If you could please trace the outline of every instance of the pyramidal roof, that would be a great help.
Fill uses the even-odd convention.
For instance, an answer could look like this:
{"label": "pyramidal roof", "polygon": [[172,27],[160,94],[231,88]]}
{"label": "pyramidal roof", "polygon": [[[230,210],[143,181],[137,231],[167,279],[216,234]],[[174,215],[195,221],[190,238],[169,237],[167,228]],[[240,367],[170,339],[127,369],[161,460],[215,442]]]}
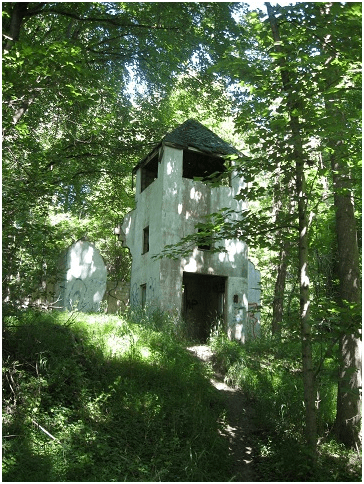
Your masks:
{"label": "pyramidal roof", "polygon": [[189,146],[210,154],[223,155],[234,154],[238,154],[238,151],[210,130],[194,119],[189,119],[169,133],[162,139],[162,143],[169,144],[185,149]]}
{"label": "pyramidal roof", "polygon": [[219,156],[234,154],[240,155],[238,150],[223,140],[209,129],[194,119],[188,119],[183,123],[163,137],[160,143],[134,167],[133,172],[134,174],[139,167],[145,164],[149,160],[152,153],[163,144],[186,150],[189,146],[209,154]]}

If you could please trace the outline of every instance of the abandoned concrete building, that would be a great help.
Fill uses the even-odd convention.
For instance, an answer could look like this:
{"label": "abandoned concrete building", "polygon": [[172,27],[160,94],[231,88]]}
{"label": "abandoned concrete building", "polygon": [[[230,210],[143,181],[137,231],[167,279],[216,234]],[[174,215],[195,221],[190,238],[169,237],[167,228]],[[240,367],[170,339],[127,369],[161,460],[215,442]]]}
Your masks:
{"label": "abandoned concrete building", "polygon": [[196,223],[204,221],[204,216],[227,207],[236,210],[238,217],[246,202],[234,199],[244,184],[244,180],[232,171],[228,183],[218,186],[194,180],[221,174],[226,170],[226,155],[238,154],[237,150],[198,122],[190,119],[165,136],[157,146],[135,166],[133,173],[136,177],[136,208],[124,217],[122,228],[123,244],[130,249],[132,258],[130,306],[152,306],[175,313],[186,321],[192,337],[202,342],[206,341],[212,326],[218,319],[223,322],[230,337],[244,342],[249,335],[256,335],[259,330],[259,313],[252,311],[259,305],[260,293],[260,283],[259,272],[248,259],[248,246],[241,240],[223,240],[224,252],[213,252],[210,245],[196,246],[188,257],[182,257],[177,260],[166,258],[156,259],[152,256],[159,254],[166,245],[178,243],[185,236],[196,232]]}

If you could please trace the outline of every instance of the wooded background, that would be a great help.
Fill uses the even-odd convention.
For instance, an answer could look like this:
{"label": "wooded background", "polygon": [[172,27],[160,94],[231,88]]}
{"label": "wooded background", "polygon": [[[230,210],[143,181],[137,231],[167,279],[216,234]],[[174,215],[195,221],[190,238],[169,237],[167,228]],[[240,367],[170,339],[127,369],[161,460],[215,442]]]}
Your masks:
{"label": "wooded background", "polygon": [[[57,254],[85,235],[97,245],[107,264],[109,279],[116,283],[128,280],[131,259],[112,231],[133,206],[131,168],[169,131],[188,118],[194,118],[243,152],[243,158],[235,160],[248,185],[240,196],[249,199],[250,207],[241,223],[230,223],[228,213],[213,214],[204,230],[214,237],[240,237],[250,245],[250,256],[262,272],[262,325],[279,338],[301,338],[308,449],[315,456],[315,383],[326,355],[333,353],[339,364],[336,430],[339,440],[350,446],[359,444],[361,367],[359,345],[361,322],[360,246],[361,237],[361,3],[298,3],[288,7],[273,7],[267,2],[265,11],[250,11],[244,3],[209,2],[93,3],[3,2],[3,300],[14,307],[35,291],[41,293],[56,270]],[[322,359],[314,361],[311,345],[322,343]]]}

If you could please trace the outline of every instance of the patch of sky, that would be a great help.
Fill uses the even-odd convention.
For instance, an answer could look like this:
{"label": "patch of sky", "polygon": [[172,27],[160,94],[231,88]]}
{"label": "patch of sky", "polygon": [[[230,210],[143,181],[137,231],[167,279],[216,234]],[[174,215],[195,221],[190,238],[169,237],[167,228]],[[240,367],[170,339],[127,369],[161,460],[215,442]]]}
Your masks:
{"label": "patch of sky", "polygon": [[129,75],[129,81],[126,86],[126,93],[129,97],[130,100],[133,105],[136,105],[135,100],[138,96],[146,94],[147,90],[147,83],[141,79],[138,66],[134,63],[126,66],[126,69]]}
{"label": "patch of sky", "polygon": [[[264,1],[258,0],[252,0],[250,1],[246,1],[241,3],[241,8],[236,10],[233,16],[234,20],[239,23],[246,10],[252,11],[256,11],[260,10],[267,16],[267,9]],[[294,5],[299,2],[289,1],[279,1],[277,2],[270,2],[273,7],[279,6],[277,7],[283,7],[291,5]]]}

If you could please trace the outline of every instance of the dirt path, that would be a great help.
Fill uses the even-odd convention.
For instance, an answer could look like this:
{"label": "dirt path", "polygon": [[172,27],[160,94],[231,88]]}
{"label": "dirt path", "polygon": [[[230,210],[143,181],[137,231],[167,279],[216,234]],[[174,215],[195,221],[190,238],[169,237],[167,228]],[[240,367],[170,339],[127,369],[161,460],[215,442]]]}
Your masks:
{"label": "dirt path", "polygon": [[[233,480],[240,482],[251,482],[255,481],[254,476],[253,464],[252,460],[251,433],[254,429],[253,419],[254,415],[254,410],[248,403],[242,392],[231,387],[224,383],[224,376],[216,372],[210,382],[223,394],[226,403],[227,417],[226,424],[222,433],[229,441],[229,447],[232,458],[233,466],[232,472],[234,476]],[[208,362],[212,361],[213,354],[210,348],[206,345],[196,345],[186,349],[203,361]]]}

